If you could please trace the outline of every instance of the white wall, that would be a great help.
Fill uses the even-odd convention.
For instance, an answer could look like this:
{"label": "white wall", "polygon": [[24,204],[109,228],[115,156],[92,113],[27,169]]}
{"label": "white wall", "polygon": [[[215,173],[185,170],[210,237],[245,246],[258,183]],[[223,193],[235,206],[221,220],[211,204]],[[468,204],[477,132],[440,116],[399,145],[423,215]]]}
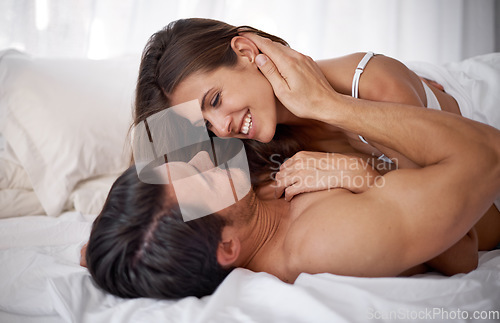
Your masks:
{"label": "white wall", "polygon": [[172,20],[185,17],[208,17],[222,20],[236,25],[248,24],[283,37],[295,48],[317,59],[333,57],[353,52],[370,50],[405,60],[422,60],[433,62],[457,61],[467,57],[495,51],[495,39],[499,38],[498,21],[498,1],[490,0],[263,0],[88,0],[0,0],[0,49],[14,47],[39,56],[104,58],[129,54],[139,55],[149,36]]}

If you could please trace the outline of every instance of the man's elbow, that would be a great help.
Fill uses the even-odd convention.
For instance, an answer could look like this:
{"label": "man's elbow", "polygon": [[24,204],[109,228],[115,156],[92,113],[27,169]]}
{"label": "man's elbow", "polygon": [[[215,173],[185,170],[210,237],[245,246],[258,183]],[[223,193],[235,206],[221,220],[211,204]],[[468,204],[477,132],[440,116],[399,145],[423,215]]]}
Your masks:
{"label": "man's elbow", "polygon": [[483,130],[475,134],[482,134],[476,138],[474,144],[469,145],[467,150],[453,156],[460,174],[467,178],[469,189],[462,188],[458,185],[454,187],[457,194],[464,194],[464,202],[468,199],[473,200],[474,195],[484,201],[488,200],[488,205],[490,205],[500,191],[500,131],[485,125],[483,125],[478,129]]}
{"label": "man's elbow", "polygon": [[460,240],[443,253],[428,262],[427,265],[447,276],[451,276],[463,273],[468,273],[474,270],[478,267],[478,238],[475,229],[473,228]]}
{"label": "man's elbow", "polygon": [[498,190],[500,190],[500,130],[498,136],[496,136],[495,149],[492,157],[493,159],[493,161],[492,162],[495,168],[496,172],[496,183],[498,183],[497,191]]}
{"label": "man's elbow", "polygon": [[490,178],[492,183],[496,184],[496,189],[500,191],[500,131],[488,126],[488,131],[485,136],[484,141],[480,144],[483,152],[477,159],[478,164],[484,163],[483,167],[477,166],[476,168],[480,170],[489,171]]}
{"label": "man's elbow", "polygon": [[452,276],[458,274],[466,274],[478,268],[478,253],[476,252],[474,253],[470,253],[461,257],[450,263],[445,263],[447,262],[437,264],[436,261],[431,261],[427,263],[430,267],[446,276]]}
{"label": "man's elbow", "polygon": [[464,264],[457,273],[468,273],[478,268],[478,256],[477,253],[475,257]]}
{"label": "man's elbow", "polygon": [[444,272],[445,275],[452,276],[458,274],[466,274],[478,268],[478,255],[476,252],[474,255],[470,255],[464,259],[457,261],[456,265],[451,267],[447,272]]}

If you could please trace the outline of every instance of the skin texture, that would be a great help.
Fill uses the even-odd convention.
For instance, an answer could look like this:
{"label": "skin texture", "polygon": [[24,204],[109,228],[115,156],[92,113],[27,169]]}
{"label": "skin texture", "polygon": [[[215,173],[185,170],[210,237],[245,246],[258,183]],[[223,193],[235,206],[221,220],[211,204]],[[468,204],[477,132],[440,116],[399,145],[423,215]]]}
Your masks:
{"label": "skin texture", "polygon": [[[358,134],[333,125],[285,108],[273,93],[273,89],[266,78],[258,69],[256,62],[259,52],[255,42],[255,35],[249,33],[242,37],[235,37],[230,45],[238,56],[238,65],[232,68],[223,68],[207,73],[198,73],[190,76],[177,87],[172,95],[174,105],[194,99],[201,99],[208,90],[207,105],[203,112],[205,119],[212,125],[210,129],[219,137],[251,138],[264,142],[269,142],[274,134],[276,124],[285,124],[293,126],[298,135],[305,135],[309,140],[307,150],[331,152],[344,154],[363,153],[360,157],[366,162],[373,162],[373,156],[379,156],[383,153],[391,158],[399,168],[417,168],[421,166],[400,153],[378,142],[369,140],[370,145],[360,142]],[[377,55],[371,59],[361,77],[359,93],[362,99],[377,101],[401,103],[407,105],[423,107],[427,104],[424,88],[419,77],[396,60],[382,55]],[[338,58],[321,61],[316,64],[312,59],[307,60],[308,67],[319,75],[319,87],[315,88],[312,84],[302,84],[302,96],[297,103],[298,107],[318,107],[321,103],[314,99],[322,97],[319,90],[330,91],[332,87],[339,94],[350,95],[352,78],[356,67],[365,53],[357,53]],[[500,212],[492,204],[477,225],[480,250],[489,250],[497,244],[495,233],[500,230]],[[441,90],[439,85],[434,82],[426,81],[438,99],[443,111],[460,115],[458,105],[452,97]],[[325,189],[321,185],[305,187],[278,184],[277,194],[274,189],[259,189],[259,195],[268,197],[281,196],[280,191],[285,190],[291,198],[296,194],[317,189]],[[248,135],[241,133],[241,127],[248,112],[251,112],[253,126]],[[291,174],[292,178],[287,183],[293,183],[298,174]],[[302,170],[304,178],[311,175]],[[313,174],[318,170],[312,169]]]}
{"label": "skin texture", "polygon": [[[257,264],[248,262],[240,265],[257,270],[272,270],[266,267],[265,256],[267,248],[263,246],[267,243],[274,246],[276,229],[280,227],[280,232],[284,232],[291,216],[300,217],[302,213],[295,211],[303,210],[304,196],[318,194],[312,193],[301,195],[291,203],[282,204],[282,200],[261,201],[252,192],[243,201],[223,210],[218,213],[229,218],[237,225],[226,229],[224,237],[230,239],[220,245],[227,251],[221,254],[219,261],[227,265],[232,265],[239,253],[235,251],[243,244],[247,246],[244,250],[256,252],[245,255],[247,259],[258,260]],[[231,191],[227,187],[227,174],[216,169],[206,152],[200,152],[188,163],[172,162],[167,165],[170,176],[177,179],[174,185],[177,199],[184,205],[196,205],[198,209],[211,207],[216,211],[218,204],[212,204],[221,198],[214,198],[214,195],[231,196]],[[474,231],[472,231],[444,253],[420,266],[414,267],[400,274],[407,275],[424,272],[430,267],[445,274],[451,275],[472,270],[477,266],[477,237],[473,236]],[[343,171],[349,171],[349,175],[355,174],[367,179],[368,186],[374,186],[376,180],[383,184],[383,180],[377,172],[370,167],[359,167],[359,157],[335,154],[331,161],[342,161],[339,165],[345,165]],[[243,182],[245,178],[239,169],[230,169],[233,181]],[[348,190],[359,194],[367,191],[369,187],[356,186]],[[284,164],[283,168],[295,166],[297,158],[293,157]],[[81,251],[81,265],[86,266],[85,258],[86,244]],[[297,157],[314,155],[318,153],[300,152]],[[276,254],[274,251],[268,261],[274,264],[271,268],[276,268],[273,258]],[[231,240],[233,234],[238,235],[238,240]],[[202,189],[199,193],[193,194],[193,189]],[[204,172],[203,176],[199,176],[199,171]],[[324,213],[332,213],[324,210],[320,211]],[[336,213],[331,216],[343,216]],[[241,227],[246,230],[234,230]],[[330,171],[327,176],[333,176]]]}
{"label": "skin texture", "polygon": [[[272,139],[277,121],[277,110],[283,110],[283,107],[276,107],[279,102],[275,97],[271,85],[262,75],[254,64],[243,55],[247,55],[247,49],[242,49],[237,66],[230,68],[224,67],[211,72],[197,73],[187,77],[175,90],[172,95],[172,106],[195,99],[205,103],[202,108],[205,119],[212,125],[208,127],[219,137],[234,137],[244,139],[254,139],[264,142],[268,142]],[[253,115],[253,130],[247,135],[241,133],[242,123],[248,111]],[[250,43],[245,38],[240,37],[232,42],[237,47],[242,43]],[[206,92],[207,94],[205,101],[202,100]]]}
{"label": "skin texture", "polygon": [[[465,170],[463,163],[472,161],[459,161],[450,147],[444,155],[439,146],[447,146],[452,135],[445,131],[443,124],[455,127],[470,135],[457,145],[452,145],[454,149],[470,149],[474,154],[498,156],[498,148],[473,147],[474,138],[485,136],[498,141],[498,134],[491,133],[477,125],[448,120],[438,113],[435,121],[414,111],[385,111],[383,106],[353,103],[332,91],[332,85],[340,93],[348,94],[354,68],[350,69],[351,76],[339,81],[325,71],[335,67],[335,62],[314,63],[311,59],[285,52],[283,62],[277,59],[278,66],[300,66],[301,77],[297,77],[286,68],[260,69],[273,85],[269,93],[269,84],[254,64],[261,56],[250,46],[250,50],[240,47],[239,77],[234,79],[234,70],[219,70],[212,72],[210,83],[186,79],[175,92],[172,100],[177,103],[199,98],[214,85],[223,94],[220,101],[209,95],[207,102],[218,102],[204,112],[205,117],[213,126],[212,131],[222,137],[252,138],[265,142],[271,140],[276,122],[293,125],[313,138],[311,148],[318,150],[351,152],[345,142],[356,142],[356,134],[363,134],[373,146],[362,146],[370,154],[382,151],[389,156],[398,156],[399,166],[409,169],[385,175],[391,185],[356,194],[347,189],[337,189],[299,195],[289,203],[282,200],[265,202],[251,196],[253,214],[245,225],[235,225],[225,229],[218,255],[219,262],[224,265],[234,265],[272,273],[285,281],[292,282],[300,272],[331,272],[339,274],[366,276],[390,276],[397,275],[438,255],[457,242],[459,252],[474,245],[474,233],[464,236],[467,231],[478,218],[477,214],[486,211],[485,201],[491,201],[491,191],[499,188],[476,183],[470,174],[466,178],[455,175]],[[423,89],[418,78],[413,78],[409,85],[415,87],[412,95],[395,98],[384,98],[377,89],[363,88],[368,75],[377,75],[376,65],[371,62],[372,72],[364,72],[360,93],[362,98],[381,101],[388,100],[421,106],[425,103],[422,98]],[[416,120],[408,126],[420,133],[433,129],[417,141],[404,129],[394,130],[392,126],[402,118]],[[483,178],[498,178],[498,169],[490,159],[481,167],[484,171],[474,174]],[[241,133],[241,125],[248,110],[252,113],[254,128],[248,136]],[[452,111],[454,99],[437,95],[445,111]],[[457,186],[480,186],[471,198]],[[380,115],[369,115],[366,121],[355,118],[367,112],[359,107],[374,109]],[[433,188],[428,190],[426,183],[445,174],[449,175],[446,181],[433,183]],[[440,189],[448,192],[444,202],[436,200]],[[324,110],[325,105],[347,108],[344,114],[338,109]],[[245,78],[256,81],[245,87],[233,87],[234,84],[245,84]],[[386,83],[372,82],[381,86],[400,86],[401,82]],[[448,205],[449,209],[429,208],[435,203]],[[339,141],[331,142],[332,134],[342,134]],[[351,65],[355,67],[360,58],[353,56]],[[259,91],[250,92],[257,82]],[[374,61],[384,61],[383,57],[376,57]],[[434,144],[433,138],[444,138]],[[202,74],[200,78],[207,80],[207,74]],[[271,56],[263,47],[259,44],[259,48]],[[279,100],[272,96],[273,88]],[[446,99],[451,107],[447,110]],[[303,107],[317,107],[308,110]],[[410,190],[407,183],[413,183]],[[463,200],[470,201],[465,206]]]}
{"label": "skin texture", "polygon": [[[380,188],[373,188],[362,194],[357,194],[341,189],[301,195],[293,200],[288,213],[280,217],[280,222],[269,229],[267,248],[261,247],[261,253],[249,260],[244,257],[235,263],[256,270],[268,271],[287,281],[293,281],[300,272],[316,273],[323,272],[362,276],[378,276],[395,275],[442,252],[464,235],[488,208],[499,189],[499,132],[487,126],[442,112],[411,108],[401,105],[355,100],[341,96],[328,87],[327,81],[318,74],[318,68],[311,59],[271,42],[256,39],[261,50],[273,58],[278,67],[268,60],[261,68],[272,84],[276,94],[289,110],[299,117],[319,120],[353,133],[359,133],[369,139],[404,155],[421,168],[394,171],[385,175],[386,184]],[[470,151],[470,157],[463,157],[461,151]],[[478,165],[477,156],[482,156],[483,165]],[[411,133],[423,133],[417,140]],[[407,120],[403,126],[399,120]],[[243,243],[239,249],[246,250]],[[452,129],[461,129],[458,133]],[[312,106],[316,109],[305,109]]]}
{"label": "skin texture", "polygon": [[[299,152],[293,157],[289,159],[281,166],[280,170],[276,175],[276,196],[286,189],[285,199],[290,200],[295,196],[300,193],[324,190],[330,190],[334,188],[343,188],[357,194],[363,193],[373,187],[385,185],[384,177],[371,165],[366,164],[363,159],[355,155],[328,154],[315,152]],[[477,267],[478,255],[478,237],[474,228],[459,241],[443,253],[421,265],[413,267],[399,274],[403,276],[426,272],[432,269],[449,276],[459,273],[469,272]],[[319,179],[317,183],[308,184],[308,180],[313,181]],[[491,236],[499,237],[496,233]]]}

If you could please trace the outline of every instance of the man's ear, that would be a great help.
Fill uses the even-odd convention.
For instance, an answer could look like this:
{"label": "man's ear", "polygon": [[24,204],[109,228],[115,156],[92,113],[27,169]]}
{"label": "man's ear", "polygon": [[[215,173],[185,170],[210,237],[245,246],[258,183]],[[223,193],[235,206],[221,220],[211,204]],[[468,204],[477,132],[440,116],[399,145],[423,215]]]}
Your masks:
{"label": "man's ear", "polygon": [[218,245],[217,252],[217,260],[219,264],[223,267],[234,266],[237,259],[240,254],[241,246],[240,241],[234,233],[236,233],[231,229],[226,226],[222,231],[222,238]]}
{"label": "man's ear", "polygon": [[255,57],[259,54],[259,50],[257,46],[249,39],[245,37],[241,36],[236,36],[232,38],[231,42],[231,46],[233,50],[239,57],[242,57],[247,58],[252,64],[255,60]]}

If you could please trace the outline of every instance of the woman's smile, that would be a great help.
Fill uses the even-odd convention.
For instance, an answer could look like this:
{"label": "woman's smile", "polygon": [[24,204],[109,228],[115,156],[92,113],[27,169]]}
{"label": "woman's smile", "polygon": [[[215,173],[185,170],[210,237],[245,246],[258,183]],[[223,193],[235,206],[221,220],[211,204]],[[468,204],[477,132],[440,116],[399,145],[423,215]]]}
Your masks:
{"label": "woman's smile", "polygon": [[245,136],[241,139],[252,139],[255,137],[256,131],[255,121],[254,117],[250,111],[249,109],[247,113],[246,113],[242,123],[239,133]]}
{"label": "woman's smile", "polygon": [[[260,72],[249,64],[241,64],[236,68],[220,68],[212,72],[198,73],[189,76],[178,85],[172,94],[171,100],[174,105],[190,100],[203,98],[208,93],[208,105],[202,108],[203,117],[209,130],[219,137],[231,137],[243,139],[253,139],[263,142],[268,142],[273,138],[276,126],[276,100],[271,85]],[[213,105],[213,89],[217,89],[217,96]]]}
{"label": "woman's smile", "polygon": [[243,125],[240,132],[246,135],[247,135],[249,131],[252,127],[252,117],[249,111],[246,115],[244,120]]}

